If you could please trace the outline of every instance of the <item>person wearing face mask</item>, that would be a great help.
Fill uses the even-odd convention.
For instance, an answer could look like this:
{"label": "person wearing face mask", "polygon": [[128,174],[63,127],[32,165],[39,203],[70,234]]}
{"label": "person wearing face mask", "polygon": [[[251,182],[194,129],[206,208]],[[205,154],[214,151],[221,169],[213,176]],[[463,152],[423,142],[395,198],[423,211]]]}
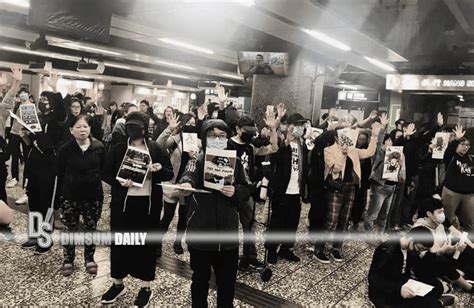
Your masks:
{"label": "person wearing face mask", "polygon": [[423,282],[435,287],[425,296],[417,296],[415,292],[407,282],[412,279],[411,274],[414,267],[424,261],[424,258],[420,259],[420,253],[427,250],[433,246],[433,237],[430,231],[424,227],[416,227],[405,235],[398,239],[384,242],[375,249],[369,271],[368,276],[368,293],[370,301],[377,307],[440,307],[452,305],[458,300],[453,294],[444,294],[443,286],[438,279],[424,280]]}
{"label": "person wearing face mask", "polygon": [[249,265],[258,267],[262,267],[263,263],[258,261],[255,241],[248,239],[248,234],[253,234],[255,231],[254,227],[255,215],[255,204],[254,199],[257,193],[256,187],[257,183],[255,165],[255,160],[256,156],[263,156],[275,153],[278,149],[278,139],[276,129],[278,123],[273,114],[267,114],[265,122],[270,131],[270,144],[266,146],[256,147],[250,142],[254,139],[257,130],[255,121],[249,117],[245,116],[239,118],[236,123],[236,135],[229,140],[229,147],[235,149],[243,165],[245,174],[251,190],[251,197],[247,202],[238,205],[239,218],[243,228],[244,234],[243,256],[240,261],[239,266],[240,270],[248,270]]}
{"label": "person wearing face mask", "polygon": [[[40,112],[38,116],[41,125],[42,131],[35,133],[30,133],[25,129],[20,129],[20,134],[24,141],[29,145],[31,149],[26,160],[25,171],[28,176],[27,192],[30,212],[40,212],[45,218],[48,211],[57,208],[57,177],[58,167],[57,154],[62,143],[63,131],[67,116],[64,102],[61,93],[57,92],[58,74],[51,74],[47,81],[53,92],[45,91],[41,93],[38,105]],[[22,244],[22,248],[35,250],[35,254],[43,254],[49,251],[50,247],[45,248],[38,246],[36,238],[30,238]]]}
{"label": "person wearing face mask", "polygon": [[[9,150],[11,154],[11,174],[12,178],[7,182],[6,187],[11,188],[15,187],[18,183],[19,179],[19,163],[23,147],[23,158],[28,152],[28,146],[25,144],[20,136],[20,130],[22,126],[17,121],[12,118],[11,121],[12,121],[9,139]],[[29,97],[29,91],[25,88],[23,88],[18,91],[19,102],[12,111],[20,118],[20,106],[29,105],[35,105],[30,102]],[[23,188],[25,185],[25,174],[23,174]]]}
{"label": "person wearing face mask", "polygon": [[[470,140],[464,137],[465,132],[461,126],[456,126],[454,131],[455,135],[455,139],[449,145],[445,152],[444,161],[447,167],[445,180],[443,185],[442,196],[445,206],[446,215],[448,219],[456,225],[461,224],[468,231],[474,231],[474,156],[468,153],[471,146]],[[459,219],[455,216],[460,212]]]}
{"label": "person wearing face mask", "polygon": [[[453,244],[453,239],[459,239],[462,235],[446,218],[443,207],[443,203],[439,194],[424,200],[419,207],[418,216],[418,220],[414,223],[414,227],[422,226],[429,229],[433,235],[434,239],[434,244],[429,253],[424,259],[425,261],[424,266],[420,266],[417,270],[417,276],[424,277],[441,277],[445,276],[460,285],[464,290],[473,292],[472,287],[466,279],[474,279],[474,251],[472,242],[468,239],[465,243],[458,242]],[[463,272],[464,276],[459,275],[456,269]],[[457,258],[453,257],[457,250],[459,254]],[[450,230],[450,236],[447,235],[446,230]]]}
{"label": "person wearing face mask", "polygon": [[[269,174],[269,190],[272,209],[272,213],[267,235],[265,246],[268,250],[268,262],[273,264],[277,262],[279,257],[294,262],[299,262],[300,258],[291,251],[295,244],[296,230],[299,223],[301,208],[301,198],[306,198],[306,179],[308,170],[308,151],[302,137],[304,133],[304,124],[306,120],[300,113],[294,113],[288,116],[288,130],[284,141],[280,143],[278,151],[271,157],[272,174]],[[292,236],[291,240],[283,241],[272,236],[283,231]]]}
{"label": "person wearing face mask", "polygon": [[[168,181],[173,178],[173,170],[168,154],[157,143],[149,141],[148,134],[148,117],[140,112],[132,112],[127,115],[125,124],[128,140],[114,146],[107,155],[104,168],[104,181],[111,185],[110,222],[110,228],[112,232],[146,232],[151,236],[151,232],[159,232],[159,211],[163,196],[162,189],[158,184],[164,181]],[[156,246],[147,239],[145,245],[127,246],[120,246],[112,245],[110,249],[111,274],[113,284],[101,299],[102,304],[109,304],[115,302],[125,291],[123,279],[129,275],[140,280],[141,288],[135,300],[134,306],[144,307],[149,303],[153,295],[149,285],[155,278],[155,271],[157,258],[156,251]],[[118,181],[116,177],[129,146],[136,147],[148,153],[151,161],[148,167],[148,172],[142,187],[134,186],[130,179]]]}
{"label": "person wearing face mask", "polygon": [[[239,249],[239,235],[237,206],[247,201],[250,195],[242,164],[238,156],[234,171],[234,181],[232,185],[225,185],[219,190],[211,190],[211,193],[193,193],[189,207],[189,217],[187,225],[187,243],[190,254],[190,264],[193,271],[191,289],[192,307],[208,307],[208,293],[210,276],[212,267],[216,277],[217,291],[217,307],[233,307],[234,290],[237,273]],[[228,149],[228,138],[230,134],[230,129],[224,121],[212,119],[204,122],[202,129],[203,151],[196,159],[190,160],[180,181],[182,188],[191,188],[204,189],[204,160],[207,149]],[[203,235],[210,239],[214,239],[216,233],[226,235],[226,241],[216,240],[207,242],[198,240],[197,235]],[[190,192],[183,192],[183,195],[190,195]]]}
{"label": "person wearing face mask", "polygon": [[364,222],[364,230],[371,232],[375,231],[375,226],[380,233],[385,233],[388,216],[392,203],[392,199],[394,195],[397,183],[405,181],[405,169],[404,158],[403,156],[399,162],[401,167],[398,173],[398,182],[393,181],[382,178],[383,174],[385,154],[388,147],[392,146],[392,140],[388,134],[385,134],[385,129],[388,123],[388,118],[384,115],[381,119],[382,123],[382,130],[378,137],[376,154],[373,159],[372,170],[370,176],[371,185],[370,190],[370,202]]}
{"label": "person wearing face mask", "polygon": [[128,114],[133,112],[138,111],[138,107],[135,105],[128,103],[123,107],[123,114],[122,118],[118,119],[117,120],[112,130],[112,133],[111,146],[117,145],[117,144],[125,142],[127,139],[127,134],[125,124],[126,120],[125,120],[128,115]]}
{"label": "person wearing face mask", "polygon": [[[104,161],[104,147],[102,143],[90,135],[91,127],[90,125],[91,121],[90,117],[86,115],[79,115],[70,122],[69,130],[74,139],[64,144],[60,149],[58,155],[58,185],[61,197],[62,197],[61,208],[63,212],[63,218],[66,232],[77,232],[79,224],[79,217],[83,216],[83,223],[84,231],[89,232],[95,231],[97,223],[100,217],[101,207],[103,201],[102,182],[102,172]],[[73,273],[74,268],[75,250],[74,245],[64,245],[64,259],[61,271],[62,275],[69,276]],[[87,273],[94,275],[97,273],[97,263],[94,262],[95,245],[86,245],[84,248],[84,263]]]}
{"label": "person wearing face mask", "polygon": [[[324,153],[325,169],[324,173],[325,183],[324,201],[326,206],[325,228],[329,235],[333,236],[334,232],[342,232],[346,230],[351,213],[355,195],[355,185],[360,186],[361,173],[360,164],[361,160],[371,157],[375,154],[377,137],[381,129],[381,123],[375,122],[372,126],[372,135],[367,149],[362,149],[356,148],[350,145],[350,139],[343,135],[338,137],[336,143],[324,149]],[[343,242],[341,240],[333,241],[330,252],[332,259],[337,262],[342,262],[343,258],[341,252]],[[316,242],[315,247],[316,258],[322,263],[329,263],[329,259],[325,252],[326,241]],[[339,182],[337,188],[334,183]]]}
{"label": "person wearing face mask", "polygon": [[[191,114],[186,114],[179,116],[173,114],[168,122],[168,126],[161,134],[156,141],[161,147],[166,149],[170,154],[170,158],[173,169],[174,177],[166,184],[175,184],[180,178],[183,173],[187,163],[191,157],[195,157],[200,150],[201,143],[199,138],[197,142],[197,148],[188,152],[184,151],[183,133],[192,133],[197,134],[195,126],[195,117]],[[175,190],[164,186],[163,191],[163,205],[164,211],[160,226],[164,236],[167,231],[172,220],[173,220],[176,208],[179,202],[177,233],[173,248],[176,254],[180,254],[184,253],[181,242],[186,226],[186,201],[175,194]],[[158,247],[158,256],[161,256],[161,246]]]}

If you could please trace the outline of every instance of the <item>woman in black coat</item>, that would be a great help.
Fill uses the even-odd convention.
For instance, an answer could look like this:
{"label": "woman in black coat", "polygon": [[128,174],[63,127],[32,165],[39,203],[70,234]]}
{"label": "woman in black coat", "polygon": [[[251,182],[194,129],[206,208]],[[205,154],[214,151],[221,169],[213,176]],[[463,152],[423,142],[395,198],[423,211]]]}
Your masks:
{"label": "woman in black coat", "polygon": [[[96,230],[97,221],[99,220],[103,201],[102,182],[102,172],[104,161],[104,147],[102,143],[91,136],[91,120],[89,116],[85,115],[80,115],[71,119],[69,130],[74,139],[64,144],[60,150],[58,156],[59,169],[58,178],[61,200],[62,198],[61,207],[63,211],[63,218],[66,232],[78,232],[79,218],[82,214],[85,232],[92,232]],[[64,276],[69,276],[73,273],[75,253],[75,245],[63,245],[64,249],[64,262],[61,271]],[[95,246],[85,244],[84,253],[86,271],[94,276],[97,272],[97,265],[94,260]]]}
{"label": "woman in black coat", "polygon": [[[148,119],[146,115],[140,112],[133,112],[128,114],[125,126],[128,139],[127,143],[120,143],[113,147],[107,155],[104,172],[104,181],[111,185],[111,232],[147,232],[148,236],[153,232],[159,232],[159,211],[163,196],[161,186],[156,184],[172,179],[173,175],[173,169],[168,154],[155,143],[148,140],[147,135]],[[112,245],[111,250],[111,277],[115,280],[112,286],[102,297],[102,304],[113,303],[125,290],[123,279],[128,275],[140,279],[142,283],[142,287],[135,301],[135,306],[147,306],[152,296],[149,283],[155,279],[156,255],[157,245],[148,242],[144,245],[138,246],[122,246]],[[116,179],[126,152],[131,147],[137,148],[149,154],[144,160],[150,160],[147,174],[142,188],[134,185],[130,178],[121,180]]]}

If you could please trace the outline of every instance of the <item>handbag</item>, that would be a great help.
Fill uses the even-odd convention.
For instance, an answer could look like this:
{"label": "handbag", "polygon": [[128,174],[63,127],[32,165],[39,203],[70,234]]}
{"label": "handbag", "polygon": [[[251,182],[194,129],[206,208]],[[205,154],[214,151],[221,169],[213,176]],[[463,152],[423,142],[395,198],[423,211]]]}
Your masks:
{"label": "handbag", "polygon": [[343,185],[342,172],[339,173],[339,177],[335,179],[333,176],[333,172],[332,172],[334,167],[331,167],[331,168],[324,182],[324,188],[328,191],[338,191],[343,188],[342,187]]}

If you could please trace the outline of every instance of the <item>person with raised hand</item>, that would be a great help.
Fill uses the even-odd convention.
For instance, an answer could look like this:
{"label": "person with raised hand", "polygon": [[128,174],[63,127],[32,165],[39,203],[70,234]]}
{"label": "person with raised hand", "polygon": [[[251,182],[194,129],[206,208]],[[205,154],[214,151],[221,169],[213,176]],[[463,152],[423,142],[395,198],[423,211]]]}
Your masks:
{"label": "person with raised hand", "polygon": [[471,146],[470,140],[465,137],[465,132],[461,125],[457,125],[453,131],[455,135],[455,139],[449,144],[444,156],[444,161],[447,167],[445,180],[442,191],[442,197],[447,218],[457,227],[461,224],[463,228],[469,231],[474,231],[474,156],[468,153]]}

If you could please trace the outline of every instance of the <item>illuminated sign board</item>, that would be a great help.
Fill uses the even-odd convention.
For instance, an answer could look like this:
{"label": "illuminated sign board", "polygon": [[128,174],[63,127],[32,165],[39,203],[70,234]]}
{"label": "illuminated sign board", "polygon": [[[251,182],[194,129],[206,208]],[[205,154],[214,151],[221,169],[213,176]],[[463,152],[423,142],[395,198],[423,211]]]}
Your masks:
{"label": "illuminated sign board", "polygon": [[338,100],[341,101],[365,102],[378,102],[380,101],[380,97],[379,93],[373,92],[348,91],[339,91],[338,94]]}
{"label": "illuminated sign board", "polygon": [[388,74],[386,77],[386,89],[395,91],[412,90],[439,91],[474,91],[474,75],[402,75]]}

